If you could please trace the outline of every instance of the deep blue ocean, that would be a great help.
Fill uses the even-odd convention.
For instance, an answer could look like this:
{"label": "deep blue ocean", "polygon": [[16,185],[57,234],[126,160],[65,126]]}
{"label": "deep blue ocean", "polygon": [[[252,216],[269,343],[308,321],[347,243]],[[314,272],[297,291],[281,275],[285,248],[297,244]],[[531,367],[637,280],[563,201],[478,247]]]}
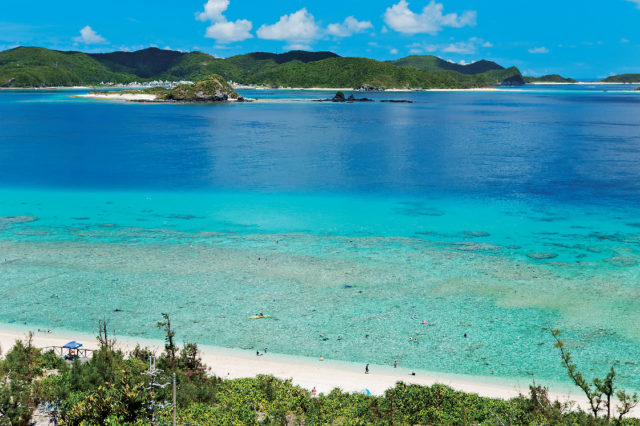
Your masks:
{"label": "deep blue ocean", "polygon": [[[92,333],[98,319],[106,316],[125,336],[160,337],[154,325],[164,311],[172,314],[181,339],[246,350],[269,346],[270,352],[390,365],[394,360],[408,368],[507,378],[535,377],[563,382],[562,368],[549,329],[562,329],[568,346],[587,374],[604,375],[612,362],[616,363],[623,386],[640,387],[640,93],[625,93],[635,86],[540,86],[485,92],[398,92],[355,94],[376,99],[408,99],[415,103],[322,104],[311,100],[333,96],[332,92],[246,91],[242,94],[263,102],[213,105],[143,104],[73,98],[84,91],[0,91],[0,323]],[[249,320],[257,311],[270,314],[268,320]]]}

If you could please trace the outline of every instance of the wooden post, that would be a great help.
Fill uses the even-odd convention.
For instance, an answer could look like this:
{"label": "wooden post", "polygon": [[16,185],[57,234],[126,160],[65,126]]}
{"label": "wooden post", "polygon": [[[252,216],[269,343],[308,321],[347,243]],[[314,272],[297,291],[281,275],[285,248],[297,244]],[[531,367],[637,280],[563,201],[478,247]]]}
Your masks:
{"label": "wooden post", "polygon": [[177,408],[176,387],[176,374],[174,371],[173,376],[173,426],[177,426],[176,416]]}

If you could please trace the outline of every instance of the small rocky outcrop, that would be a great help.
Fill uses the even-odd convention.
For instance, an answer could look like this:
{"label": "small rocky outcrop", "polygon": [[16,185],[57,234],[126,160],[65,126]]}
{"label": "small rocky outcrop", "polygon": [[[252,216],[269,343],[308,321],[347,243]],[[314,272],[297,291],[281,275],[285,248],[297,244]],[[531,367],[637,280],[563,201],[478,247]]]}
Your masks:
{"label": "small rocky outcrop", "polygon": [[345,102],[346,100],[345,96],[343,92],[340,91],[336,93],[336,94],[331,100],[334,102]]}
{"label": "small rocky outcrop", "polygon": [[316,100],[319,102],[327,102],[344,103],[367,102],[375,102],[371,99],[367,98],[357,98],[352,94],[347,98],[344,93],[340,91],[336,93],[336,94],[333,98]]}
{"label": "small rocky outcrop", "polygon": [[157,96],[157,100],[162,101],[195,102],[223,102],[233,100],[239,100],[243,98],[219,75],[213,74],[193,84],[182,84]]}
{"label": "small rocky outcrop", "polygon": [[[342,91],[336,93],[336,94],[333,98],[316,100],[316,102],[323,102],[346,103],[374,102],[374,100],[366,97],[362,98],[357,98],[351,93],[347,99]],[[392,100],[381,100],[378,102],[395,103],[413,103],[413,101],[407,100],[401,100],[396,99]]]}

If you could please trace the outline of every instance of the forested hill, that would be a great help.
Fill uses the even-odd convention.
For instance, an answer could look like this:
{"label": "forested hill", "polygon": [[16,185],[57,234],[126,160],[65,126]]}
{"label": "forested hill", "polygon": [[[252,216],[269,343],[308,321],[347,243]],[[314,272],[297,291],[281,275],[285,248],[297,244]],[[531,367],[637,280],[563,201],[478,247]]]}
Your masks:
{"label": "forested hill", "polygon": [[293,51],[281,54],[258,52],[222,59],[200,52],[181,52],[151,48],[133,52],[119,52],[96,54],[57,51],[35,47],[21,47],[0,52],[0,87],[36,87],[94,85],[103,82],[125,83],[135,81],[168,80],[187,80],[196,81],[212,74],[218,74],[225,78],[239,83],[289,87],[359,87],[364,85],[387,88],[453,88],[482,87],[500,84],[505,80],[515,84],[524,83],[520,71],[514,67],[508,69],[489,61],[481,61],[467,65],[454,64],[429,55],[408,57],[394,62],[384,62],[363,58],[344,58],[330,52]]}
{"label": "forested hill", "polygon": [[505,69],[493,61],[482,60],[469,64],[462,65],[447,61],[432,55],[414,55],[389,62],[395,65],[412,67],[426,71],[441,71],[445,70],[454,71],[464,74],[480,74],[488,71],[503,70]]}
{"label": "forested hill", "polygon": [[622,75],[617,75],[608,77],[601,81],[611,83],[640,83],[640,74],[620,74]]}
{"label": "forested hill", "polygon": [[566,78],[560,75],[556,74],[551,74],[549,75],[545,75],[540,77],[536,77],[528,76],[524,78],[527,83],[577,83],[577,80],[570,78]]}

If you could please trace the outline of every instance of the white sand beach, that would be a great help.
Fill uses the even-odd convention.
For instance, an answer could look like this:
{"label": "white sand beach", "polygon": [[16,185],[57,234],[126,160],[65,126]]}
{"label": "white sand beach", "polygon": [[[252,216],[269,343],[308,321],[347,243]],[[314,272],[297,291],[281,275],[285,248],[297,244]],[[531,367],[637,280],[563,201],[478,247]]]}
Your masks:
{"label": "white sand beach", "polygon": [[116,92],[112,93],[99,94],[92,93],[80,95],[76,95],[73,97],[82,98],[105,99],[113,100],[130,101],[152,101],[156,100],[156,95],[149,94],[145,94],[123,93]]}
{"label": "white sand beach", "polygon": [[[273,354],[268,352],[259,356],[254,352],[207,346],[201,346],[203,363],[210,367],[211,373],[226,379],[253,377],[257,375],[270,375],[283,379],[292,379],[293,384],[309,390],[315,387],[319,393],[328,393],[336,387],[348,392],[362,392],[366,389],[374,395],[380,395],[400,381],[410,384],[430,386],[436,384],[443,384],[457,390],[493,398],[510,399],[528,393],[529,379],[514,379],[470,376],[420,371],[399,367],[370,365],[370,374],[364,374],[364,364]],[[78,333],[63,335],[38,331],[34,331],[33,338],[34,345],[41,348],[53,346],[61,346],[70,341],[75,340],[83,344],[86,349],[96,349],[97,345],[95,337]],[[159,355],[164,347],[164,342],[157,340],[125,338],[118,338],[118,347],[127,353],[138,343],[153,350]],[[550,396],[562,402],[575,401],[583,410],[588,408],[587,399],[577,391],[570,389],[551,388]],[[0,346],[3,356],[17,340],[25,340],[27,332],[17,329],[12,330],[0,330]],[[635,417],[640,417],[640,406],[630,413]]]}

